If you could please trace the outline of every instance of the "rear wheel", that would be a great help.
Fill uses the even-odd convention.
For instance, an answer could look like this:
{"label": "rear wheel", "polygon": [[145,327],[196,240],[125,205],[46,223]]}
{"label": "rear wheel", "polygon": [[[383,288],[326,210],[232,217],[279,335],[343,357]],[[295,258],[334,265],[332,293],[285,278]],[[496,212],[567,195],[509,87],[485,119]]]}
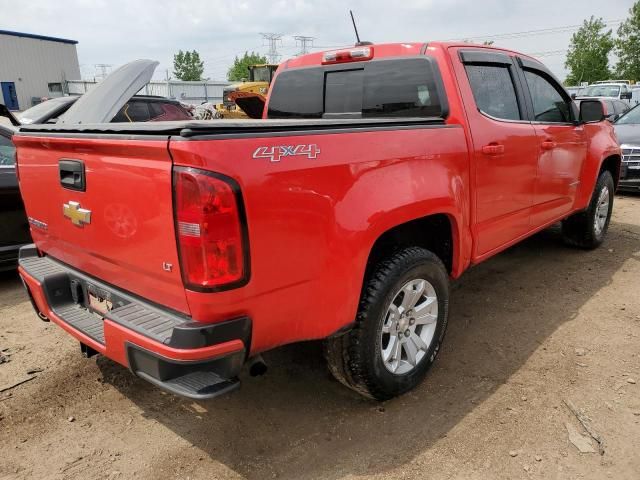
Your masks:
{"label": "rear wheel", "polygon": [[373,270],[364,286],[354,329],[340,336],[325,341],[325,354],[330,370],[339,381],[367,397],[383,400],[399,395],[413,388],[420,383],[437,355],[446,329],[449,297],[448,274],[440,259],[432,253],[422,248],[413,247],[399,251],[379,263]]}
{"label": "rear wheel", "polygon": [[609,171],[602,171],[596,183],[589,205],[585,211],[577,213],[569,217],[562,222],[562,232],[564,240],[567,244],[581,248],[590,249],[598,247],[604,240],[610,221],[613,205],[615,187],[612,175]]}

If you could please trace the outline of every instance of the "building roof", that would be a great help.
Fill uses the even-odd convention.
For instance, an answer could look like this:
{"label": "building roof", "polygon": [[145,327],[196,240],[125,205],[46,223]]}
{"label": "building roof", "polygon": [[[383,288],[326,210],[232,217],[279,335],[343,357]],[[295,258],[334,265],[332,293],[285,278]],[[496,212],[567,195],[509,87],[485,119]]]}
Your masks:
{"label": "building roof", "polygon": [[68,44],[78,44],[78,41],[74,40],[54,37],[34,34],[19,32],[4,30],[0,30],[0,35],[6,35],[27,38],[56,42]]}

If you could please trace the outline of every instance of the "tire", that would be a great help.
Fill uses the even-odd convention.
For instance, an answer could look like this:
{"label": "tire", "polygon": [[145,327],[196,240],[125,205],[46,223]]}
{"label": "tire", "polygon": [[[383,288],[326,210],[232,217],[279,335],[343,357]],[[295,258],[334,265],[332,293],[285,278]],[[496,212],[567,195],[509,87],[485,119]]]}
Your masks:
{"label": "tire", "polygon": [[[337,337],[330,338],[325,341],[325,356],[329,369],[336,379],[348,387],[367,397],[382,401],[402,394],[416,387],[423,379],[439,352],[446,329],[448,317],[449,287],[448,274],[441,260],[431,252],[416,246],[398,251],[378,263],[365,281],[354,326],[351,330]],[[413,298],[415,307],[405,308],[411,304]],[[411,362],[412,351],[414,367]]]}
{"label": "tire", "polygon": [[565,243],[571,246],[586,249],[594,249],[601,245],[606,235],[610,221],[613,206],[615,185],[610,171],[604,171],[600,173],[589,204],[586,210],[575,214],[569,217],[562,222],[562,233]]}

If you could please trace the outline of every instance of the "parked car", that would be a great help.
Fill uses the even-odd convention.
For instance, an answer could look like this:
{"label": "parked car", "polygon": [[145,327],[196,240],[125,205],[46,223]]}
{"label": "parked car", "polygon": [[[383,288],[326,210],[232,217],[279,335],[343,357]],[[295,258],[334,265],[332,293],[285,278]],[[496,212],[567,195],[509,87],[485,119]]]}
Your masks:
{"label": "parked car", "polygon": [[580,102],[584,99],[589,99],[591,100],[596,99],[600,101],[603,105],[604,110],[606,119],[611,122],[615,122],[619,117],[631,109],[631,105],[627,102],[606,97],[576,97],[575,100],[579,108]]}
{"label": "parked car", "polygon": [[[127,102],[113,118],[110,122],[132,122],[189,120],[193,117],[179,101],[157,96],[136,95]],[[59,117],[65,113],[81,96],[66,96],[51,99],[34,106],[16,115],[16,117],[21,124],[31,124],[56,123]]]}
{"label": "parked car", "polygon": [[602,97],[613,98],[629,102],[632,97],[631,87],[629,85],[622,83],[599,83],[590,85],[581,90],[578,94],[581,97]]}
{"label": "parked car", "polygon": [[634,85],[631,90],[632,92],[632,97],[630,101],[630,103],[632,107],[640,103],[640,86],[636,85]]}
{"label": "parked car", "polygon": [[8,126],[0,125],[0,251],[0,271],[13,269],[17,268],[19,248],[32,242],[30,235],[28,223],[18,185],[15,166],[16,148],[11,139],[16,130]]}
{"label": "parked car", "polygon": [[640,107],[636,106],[621,117],[615,122],[614,127],[616,134],[622,150],[622,162],[619,188],[623,190],[640,191]]}
{"label": "parked car", "polygon": [[464,43],[431,43],[367,45],[294,57],[279,67],[265,109],[265,119],[105,124],[125,100],[152,76],[155,62],[137,61],[120,68],[75,104],[55,125],[24,125],[16,136],[21,187],[29,215],[43,226],[32,228],[35,244],[21,249],[20,273],[39,312],[78,339],[85,354],[102,353],[159,387],[192,398],[212,398],[238,387],[241,366],[278,345],[324,338],[329,369],[339,381],[360,393],[383,401],[417,386],[440,351],[449,315],[449,279],[559,220],[567,244],[588,250],[605,241],[620,169],[620,149],[599,100],[582,100],[580,110],[546,67],[533,58],[507,50]]}

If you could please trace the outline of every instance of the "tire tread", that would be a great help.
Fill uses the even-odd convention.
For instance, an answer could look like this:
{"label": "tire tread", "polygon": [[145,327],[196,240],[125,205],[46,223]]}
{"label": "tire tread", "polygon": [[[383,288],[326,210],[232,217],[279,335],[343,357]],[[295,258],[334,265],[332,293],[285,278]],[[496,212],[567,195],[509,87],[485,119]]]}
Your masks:
{"label": "tire tread", "polygon": [[398,251],[378,263],[366,281],[362,291],[355,323],[352,329],[340,336],[325,340],[325,357],[330,371],[339,382],[366,397],[378,400],[385,400],[394,396],[381,389],[372,374],[366,367],[367,363],[363,357],[364,330],[372,310],[383,295],[389,278],[403,266],[420,261],[432,262],[436,264],[446,273],[445,267],[441,259],[431,252],[419,247],[410,247]]}

